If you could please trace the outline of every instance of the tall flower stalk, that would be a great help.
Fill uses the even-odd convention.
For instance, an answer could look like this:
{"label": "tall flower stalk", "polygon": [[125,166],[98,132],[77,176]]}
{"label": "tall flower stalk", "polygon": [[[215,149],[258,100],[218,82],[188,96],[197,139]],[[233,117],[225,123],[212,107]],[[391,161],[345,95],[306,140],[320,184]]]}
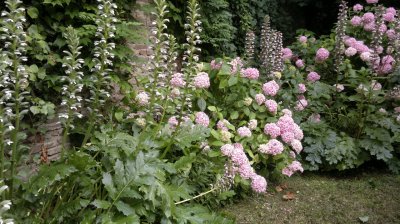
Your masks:
{"label": "tall flower stalk", "polygon": [[281,72],[283,69],[282,51],[283,41],[282,33],[279,32],[271,28],[270,23],[270,18],[267,14],[264,19],[264,21],[261,32],[260,45],[260,58],[262,66],[268,76],[273,76],[273,72]]}
{"label": "tall flower stalk", "polygon": [[27,46],[26,39],[26,34],[24,30],[23,24],[25,21],[25,8],[20,7],[21,1],[17,0],[9,0],[5,2],[8,10],[1,13],[2,17],[2,27],[0,39],[4,42],[4,52],[9,59],[8,66],[4,71],[4,75],[9,78],[9,90],[7,94],[11,96],[6,103],[8,108],[6,110],[9,115],[12,124],[8,128],[11,132],[11,140],[7,143],[12,145],[11,149],[10,182],[10,198],[13,198],[14,186],[14,179],[17,162],[18,147],[20,139],[18,134],[20,130],[20,123],[24,114],[28,112],[27,108],[28,103],[24,97],[30,93],[25,90],[28,86],[28,74],[23,63],[28,60],[25,55]]}
{"label": "tall flower stalk", "polygon": [[168,19],[165,18],[168,12],[167,8],[167,4],[165,0],[155,0],[156,8],[156,13],[154,13],[156,19],[153,25],[155,25],[152,30],[152,34],[153,47],[152,45],[153,54],[149,65],[149,69],[151,74],[150,87],[150,100],[149,111],[148,116],[153,116],[156,108],[160,106],[156,102],[156,97],[159,96],[163,97],[163,94],[160,93],[159,88],[164,88],[167,68],[166,65],[167,58],[168,36],[165,31],[166,31]]}
{"label": "tall flower stalk", "polygon": [[4,52],[2,52],[0,48],[0,179],[5,178],[3,173],[5,168],[5,146],[6,142],[10,143],[10,139],[6,140],[6,135],[9,131],[11,129],[6,127],[13,127],[9,120],[9,114],[10,108],[7,107],[6,102],[11,98],[11,92],[9,88],[9,76],[5,71],[8,65],[7,64],[11,63],[7,57]]}
{"label": "tall flower stalk", "polygon": [[197,45],[201,44],[200,35],[201,30],[202,32],[200,17],[200,8],[197,0],[189,0],[188,6],[188,10],[186,18],[185,30],[186,38],[187,43],[183,44],[185,50],[183,58],[183,72],[185,76],[186,83],[184,89],[184,91],[181,102],[181,108],[179,118],[179,123],[180,123],[185,112],[185,108],[189,112],[191,111],[192,105],[190,92],[193,87],[192,83],[193,79],[196,74],[196,64],[199,60],[199,56],[198,54],[201,50]]}
{"label": "tall flower stalk", "polygon": [[[336,27],[336,32],[334,56],[335,58],[334,64],[334,68],[337,74],[337,77],[339,77],[341,64],[342,66],[344,56],[343,55],[345,51],[344,39],[346,34],[346,27],[348,16],[347,17],[348,9],[347,3],[346,1],[342,1],[339,7],[338,20]],[[338,79],[336,83],[337,85],[338,83]]]}
{"label": "tall flower stalk", "polygon": [[112,52],[115,47],[115,43],[111,42],[110,39],[113,38],[116,30],[115,24],[117,20],[115,16],[115,10],[118,6],[110,0],[98,0],[99,4],[98,7],[96,23],[97,29],[95,36],[99,39],[93,44],[95,45],[94,52],[94,57],[93,61],[95,65],[92,69],[93,74],[91,77],[91,84],[90,89],[91,97],[87,100],[90,104],[89,111],[89,126],[87,129],[82,145],[85,145],[91,136],[97,118],[102,117],[100,109],[105,102],[110,96],[109,89],[110,79],[109,72],[112,71],[108,68],[113,65],[112,59],[114,58],[114,54]]}
{"label": "tall flower stalk", "polygon": [[83,74],[80,70],[84,61],[83,59],[79,57],[81,53],[80,51],[82,47],[79,44],[79,38],[76,30],[72,27],[68,27],[64,36],[66,39],[68,46],[68,51],[64,51],[65,55],[63,62],[63,66],[65,69],[66,76],[62,77],[62,79],[65,83],[62,89],[62,93],[63,97],[61,105],[65,106],[65,112],[59,114],[59,116],[64,125],[64,130],[62,142],[63,149],[62,154],[63,155],[65,149],[68,136],[70,128],[74,129],[73,123],[72,123],[75,117],[81,118],[83,115],[79,111],[82,106],[81,102],[83,98],[79,95],[82,90],[83,86],[82,82]]}

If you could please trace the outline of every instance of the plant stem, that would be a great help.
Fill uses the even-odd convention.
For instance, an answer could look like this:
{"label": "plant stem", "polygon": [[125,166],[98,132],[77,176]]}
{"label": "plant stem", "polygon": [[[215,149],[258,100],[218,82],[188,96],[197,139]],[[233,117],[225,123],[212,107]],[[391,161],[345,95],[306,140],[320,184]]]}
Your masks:
{"label": "plant stem", "polygon": [[217,188],[214,188],[210,190],[199,194],[199,195],[192,197],[193,198],[183,200],[175,203],[175,205],[177,205],[190,201],[203,196],[210,193],[215,192],[213,191],[217,190]]}
{"label": "plant stem", "polygon": [[[14,183],[15,169],[17,156],[18,138],[18,134],[20,127],[20,118],[21,120],[20,113],[20,91],[19,93],[20,86],[20,82],[19,84],[20,79],[18,71],[19,61],[17,57],[14,53],[13,57],[13,61],[15,80],[15,87],[14,94],[15,104],[14,108],[15,112],[15,128],[12,133],[12,152],[11,150],[12,156],[10,170],[11,174],[10,176],[11,180],[10,181],[10,185],[9,198],[11,199],[13,198],[14,188]],[[14,52],[17,48],[17,42],[18,41],[14,40],[13,47]]]}

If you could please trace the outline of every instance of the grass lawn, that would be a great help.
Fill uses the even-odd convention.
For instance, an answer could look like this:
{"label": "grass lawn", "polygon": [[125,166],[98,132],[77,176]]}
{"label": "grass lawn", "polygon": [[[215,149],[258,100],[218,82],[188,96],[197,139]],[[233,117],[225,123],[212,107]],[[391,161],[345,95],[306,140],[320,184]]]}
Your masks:
{"label": "grass lawn", "polygon": [[357,223],[390,224],[400,224],[400,176],[381,171],[363,172],[356,174],[349,174],[337,176],[333,175],[319,175],[312,173],[308,173],[291,177],[279,185],[270,185],[267,194],[258,196],[250,197],[224,208],[223,212],[232,217],[236,217],[236,223],[243,224],[274,223],[272,224],[284,223],[299,224],[303,223],[322,224],[336,223],[341,224]]}

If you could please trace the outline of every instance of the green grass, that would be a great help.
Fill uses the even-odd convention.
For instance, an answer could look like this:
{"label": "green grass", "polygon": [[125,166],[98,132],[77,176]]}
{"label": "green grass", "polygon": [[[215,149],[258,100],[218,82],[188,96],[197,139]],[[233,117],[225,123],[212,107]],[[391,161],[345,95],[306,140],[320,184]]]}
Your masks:
{"label": "green grass", "polygon": [[[247,198],[223,209],[223,212],[229,216],[236,218],[236,223],[244,223],[254,224],[261,223],[284,223],[299,224],[303,223],[322,224],[336,223],[340,224],[361,223],[360,217],[364,217],[364,221],[369,220],[365,223],[383,224],[400,223],[400,176],[377,171],[368,173],[362,173],[355,175],[340,176],[308,174],[292,177],[284,181],[288,188],[280,192],[276,191],[276,186],[269,186],[269,190],[267,194]],[[284,200],[283,197],[288,192],[293,192],[296,197],[292,200]]]}

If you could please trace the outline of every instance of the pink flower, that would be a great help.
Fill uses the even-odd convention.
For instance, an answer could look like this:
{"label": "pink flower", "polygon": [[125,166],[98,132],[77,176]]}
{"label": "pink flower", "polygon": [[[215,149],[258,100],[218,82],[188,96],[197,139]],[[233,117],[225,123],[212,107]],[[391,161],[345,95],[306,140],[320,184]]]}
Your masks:
{"label": "pink flower", "polygon": [[375,23],[373,22],[369,22],[371,23],[365,23],[363,28],[364,28],[365,31],[373,31],[375,28]]}
{"label": "pink flower", "polygon": [[214,60],[212,60],[210,64],[212,70],[220,70],[222,67],[222,62],[218,63]]}
{"label": "pink flower", "polygon": [[297,155],[298,154],[303,150],[303,147],[300,141],[296,139],[294,140],[290,143],[293,150],[296,151]]}
{"label": "pink flower", "polygon": [[249,179],[256,175],[253,168],[251,166],[248,162],[244,164],[243,163],[240,167],[239,165],[239,173],[242,178],[247,180],[248,179]]}
{"label": "pink flower", "polygon": [[173,126],[173,128],[177,126],[179,122],[178,121],[176,117],[177,116],[173,116],[169,118],[168,123],[172,128]]}
{"label": "pink flower", "polygon": [[395,107],[394,109],[395,113],[400,113],[400,105],[399,107]]}
{"label": "pink flower", "polygon": [[304,63],[303,60],[299,59],[295,62],[295,63],[298,68],[300,68],[304,67]]}
{"label": "pink flower", "polygon": [[150,98],[146,92],[142,92],[140,93],[136,96],[136,100],[140,107],[141,106],[145,106],[149,104],[149,100]]}
{"label": "pink flower", "polygon": [[394,40],[396,38],[396,34],[395,30],[391,29],[387,30],[386,33],[387,37],[391,40]]}
{"label": "pink flower", "polygon": [[304,93],[308,90],[307,89],[305,85],[301,83],[302,84],[298,84],[299,92],[300,93]]}
{"label": "pink flower", "polygon": [[301,129],[297,124],[294,124],[293,132],[294,134],[294,138],[298,140],[302,140],[304,137],[303,131]]}
{"label": "pink flower", "polygon": [[257,120],[253,119],[249,121],[248,126],[249,129],[252,130],[256,129],[258,124]]}
{"label": "pink flower", "polygon": [[208,115],[203,112],[197,112],[195,115],[195,123],[201,125],[205,127],[208,127],[209,123],[209,119]]}
{"label": "pink flower", "polygon": [[230,159],[231,157],[232,162],[239,166],[241,166],[245,164],[248,164],[248,159],[244,152],[242,151],[244,150],[239,150],[236,148],[235,148],[232,153]]}
{"label": "pink flower", "polygon": [[395,61],[393,57],[391,55],[387,55],[382,58],[381,64],[378,69],[378,73],[382,75],[387,74],[389,74],[393,69],[393,65]]}
{"label": "pink flower", "polygon": [[241,73],[243,77],[250,79],[255,80],[259,78],[259,73],[258,69],[254,68],[249,68],[245,69],[242,69]]}
{"label": "pink flower", "polygon": [[373,13],[369,12],[365,13],[362,17],[362,21],[363,19],[364,24],[371,23],[375,21],[375,15]]}
{"label": "pink flower", "polygon": [[219,120],[217,123],[217,129],[220,130],[228,131],[228,128],[226,126],[227,123],[229,123],[228,121],[224,119],[225,120]]}
{"label": "pink flower", "polygon": [[369,52],[364,52],[360,54],[360,56],[361,60],[365,62],[369,62],[371,59],[371,53]]}
{"label": "pink flower", "polygon": [[386,9],[386,13],[392,13],[390,14],[396,15],[397,13],[395,8],[391,7],[390,7]]}
{"label": "pink flower", "polygon": [[171,79],[170,82],[171,86],[176,87],[183,87],[187,84],[186,83],[183,78],[183,74],[181,73],[177,73],[173,74]]}
{"label": "pink flower", "polygon": [[391,13],[387,13],[383,14],[383,19],[388,22],[393,22],[395,19],[395,15]]}
{"label": "pink flower", "polygon": [[256,94],[255,99],[258,105],[260,105],[264,103],[266,98],[265,97],[263,94]]}
{"label": "pink flower", "polygon": [[309,117],[309,120],[314,123],[318,123],[322,120],[319,119],[321,118],[320,114],[316,113],[315,113],[313,114]]}
{"label": "pink flower", "polygon": [[231,74],[234,74],[238,72],[236,71],[240,71],[243,66],[243,63],[241,59],[239,58],[241,57],[238,57],[234,59],[229,63],[231,66]]}
{"label": "pink flower", "polygon": [[292,117],[288,115],[283,115],[283,116],[279,118],[278,122],[276,123],[277,125],[280,129],[281,134],[285,133],[286,132],[292,132],[294,129],[294,121]]}
{"label": "pink flower", "polygon": [[226,156],[230,157],[233,153],[233,152],[235,149],[233,145],[229,144],[226,144],[222,146],[221,149],[221,153]]}
{"label": "pink flower", "polygon": [[349,57],[354,56],[357,52],[357,50],[355,48],[351,47],[350,47],[346,49],[345,54],[348,58]]}
{"label": "pink flower", "polygon": [[283,109],[282,112],[284,115],[288,115],[288,116],[292,117],[292,112],[288,109]]}
{"label": "pink flower", "polygon": [[299,38],[299,42],[304,43],[306,43],[308,39],[306,36],[300,36]]}
{"label": "pink flower", "polygon": [[204,72],[201,72],[194,77],[194,86],[197,88],[208,88],[210,85],[210,80],[208,74]]}
{"label": "pink flower", "polygon": [[293,54],[291,49],[289,48],[283,48],[281,52],[282,54],[282,59],[285,60],[290,60],[292,58]]}
{"label": "pink flower", "polygon": [[252,190],[258,193],[262,193],[266,192],[267,184],[267,182],[264,177],[263,177],[259,175],[255,175],[250,179],[252,180],[251,184]]}
{"label": "pink flower", "polygon": [[313,83],[319,80],[320,79],[320,75],[318,73],[314,72],[310,72],[307,77],[307,80]]}
{"label": "pink flower", "polygon": [[344,90],[344,86],[341,84],[334,84],[333,86],[335,87],[337,92],[342,92]]}
{"label": "pink flower", "polygon": [[281,137],[283,141],[284,142],[288,144],[294,140],[295,139],[294,134],[293,132],[286,132],[282,134]]}
{"label": "pink flower", "polygon": [[384,33],[386,33],[387,30],[387,26],[385,24],[381,24],[379,27],[379,32]]}
{"label": "pink flower", "polygon": [[279,127],[274,123],[267,123],[264,127],[264,133],[271,136],[271,138],[276,138],[280,135],[281,131]]}
{"label": "pink flower", "polygon": [[239,129],[238,127],[237,133],[238,133],[240,137],[251,137],[252,134],[250,129],[247,127],[240,127]]}
{"label": "pink flower", "polygon": [[302,99],[298,100],[296,105],[295,108],[296,110],[301,111],[305,109],[308,105],[308,101],[305,99]]}
{"label": "pink flower", "polygon": [[379,0],[367,0],[365,1],[369,4],[374,4],[378,3]]}
{"label": "pink flower", "polygon": [[351,37],[346,37],[348,38],[345,38],[344,42],[346,46],[351,47],[355,45],[357,41],[355,38]]}
{"label": "pink flower", "polygon": [[279,85],[273,80],[268,82],[262,85],[264,86],[262,88],[265,95],[270,96],[275,96],[277,93],[279,89]]}
{"label": "pink flower", "polygon": [[368,52],[369,50],[368,46],[367,46],[361,41],[356,41],[354,45],[352,47],[356,49],[358,49],[356,50],[360,53],[364,52]]}
{"label": "pink flower", "polygon": [[363,6],[361,4],[357,4],[353,6],[353,10],[355,11],[359,11],[363,10]]}
{"label": "pink flower", "polygon": [[279,141],[275,139],[271,139],[267,144],[263,144],[259,146],[259,150],[261,153],[273,155],[277,155],[282,153],[284,149],[284,148],[283,144]]}
{"label": "pink flower", "polygon": [[362,23],[362,18],[358,16],[354,16],[351,20],[351,24],[354,26],[360,26]]}
{"label": "pink flower", "polygon": [[267,100],[266,99],[265,104],[269,112],[273,113],[271,114],[275,114],[277,113],[278,103],[277,105],[276,101],[272,100]]}
{"label": "pink flower", "polygon": [[378,91],[382,89],[382,85],[378,82],[376,80],[372,80],[371,85],[371,89],[375,91]]}
{"label": "pink flower", "polygon": [[282,174],[283,174],[290,177],[293,173],[298,171],[303,172],[304,170],[300,162],[296,161],[293,161],[292,163],[282,170]]}

